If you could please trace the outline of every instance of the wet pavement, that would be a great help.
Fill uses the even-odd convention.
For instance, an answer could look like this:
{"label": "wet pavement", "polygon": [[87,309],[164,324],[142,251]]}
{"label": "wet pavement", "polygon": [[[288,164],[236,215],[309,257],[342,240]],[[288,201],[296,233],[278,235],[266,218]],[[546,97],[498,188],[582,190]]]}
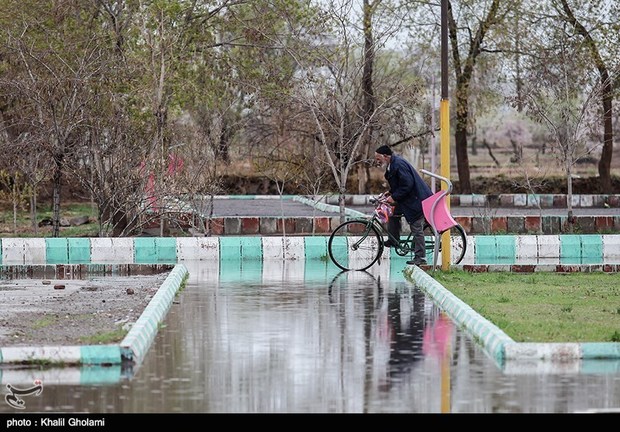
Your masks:
{"label": "wet pavement", "polygon": [[[40,395],[24,396],[25,412],[148,413],[562,413],[612,411],[620,409],[620,361],[582,362],[578,365],[535,362],[500,367],[480,349],[468,334],[460,330],[424,293],[410,283],[399,270],[380,265],[371,272],[340,272],[330,263],[315,261],[246,261],[232,260],[186,263],[191,277],[169,312],[142,364],[131,367],[110,368],[2,369],[2,385],[25,386],[40,378],[44,389]],[[0,413],[16,413],[13,407],[0,403]]]}

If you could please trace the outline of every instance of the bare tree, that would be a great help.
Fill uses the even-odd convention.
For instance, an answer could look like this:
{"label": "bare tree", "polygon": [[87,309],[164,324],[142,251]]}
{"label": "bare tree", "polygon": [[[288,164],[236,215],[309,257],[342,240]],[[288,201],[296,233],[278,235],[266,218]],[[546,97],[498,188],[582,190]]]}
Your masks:
{"label": "bare tree", "polygon": [[567,201],[569,230],[572,230],[574,221],[572,203],[573,190],[572,186],[573,168],[578,159],[592,152],[592,148],[586,144],[594,133],[596,121],[596,112],[595,103],[604,88],[596,84],[587,84],[588,80],[580,80],[575,77],[576,70],[573,66],[575,56],[571,46],[565,39],[560,41],[558,49],[559,61],[553,64],[548,64],[548,69],[539,69],[536,77],[530,76],[526,88],[525,99],[529,114],[547,127],[553,138],[553,146],[557,153],[558,160],[565,173],[567,184]]}
{"label": "bare tree", "polygon": [[[5,107],[4,115],[0,115],[0,150],[4,156],[0,162],[0,165],[6,173],[13,173],[13,176],[19,176],[24,183],[24,189],[27,185],[32,228],[34,233],[38,233],[37,212],[38,196],[42,183],[49,179],[49,174],[51,170],[50,161],[45,154],[40,152],[38,143],[21,116],[19,103],[15,103],[10,107]],[[5,118],[10,120],[5,123]]]}
{"label": "bare tree", "polygon": [[[388,57],[383,58],[384,74],[373,78],[373,90],[372,103],[368,104],[368,75],[364,76],[364,71],[368,72],[368,64],[364,55],[365,39],[358,40],[348,21],[352,6],[351,2],[342,2],[339,9],[328,9],[323,16],[325,25],[333,26],[334,39],[316,41],[311,51],[290,48],[286,51],[293,59],[297,67],[294,91],[288,94],[291,105],[298,107],[297,111],[304,114],[308,121],[302,122],[308,128],[306,134],[314,137],[329,167],[339,195],[340,217],[344,220],[344,200],[350,175],[357,165],[370,165],[368,150],[364,151],[364,145],[386,143],[394,138],[393,131],[399,130],[398,119],[403,118],[398,112],[418,109],[419,99],[420,91],[420,81],[411,70],[396,69]],[[381,124],[381,133],[376,133],[379,129],[374,127]],[[359,154],[367,154],[365,158],[360,158]],[[372,130],[372,142],[368,138]]]}
{"label": "bare tree", "polygon": [[603,127],[603,146],[598,166],[601,188],[602,193],[611,193],[611,164],[613,153],[612,105],[613,97],[613,85],[608,64],[604,59],[601,51],[603,51],[586,26],[579,20],[567,0],[561,0],[562,19],[569,23],[574,27],[576,32],[583,38],[585,45],[599,74],[600,78],[601,91],[599,96],[602,109]]}
{"label": "bare tree", "polygon": [[[28,125],[31,138],[38,143],[40,152],[45,153],[53,163],[52,173],[53,189],[53,236],[59,236],[60,204],[63,173],[67,162],[72,156],[86,129],[85,107],[91,102],[92,94],[89,90],[90,83],[99,76],[101,52],[93,35],[87,35],[73,39],[66,34],[62,25],[53,33],[47,29],[36,29],[25,25],[22,32],[9,35],[8,48],[11,54],[20,60],[13,74],[0,78],[0,87],[20,101],[19,117],[14,120]],[[39,40],[43,34],[47,35],[47,41]]]}
{"label": "bare tree", "polygon": [[206,129],[203,124],[197,124],[191,116],[187,115],[173,123],[174,138],[177,143],[171,150],[175,156],[176,164],[176,171],[169,176],[168,187],[172,196],[179,197],[177,201],[168,203],[168,219],[180,228],[189,225],[190,232],[196,235],[208,236],[212,234],[214,196],[222,192],[223,187],[217,171],[219,160],[216,156],[217,148],[222,132],[216,128]]}
{"label": "bare tree", "polygon": [[121,95],[115,95],[111,88],[104,88],[87,112],[89,128],[80,147],[76,151],[74,161],[67,165],[68,172],[89,194],[96,204],[100,226],[100,236],[125,236],[139,233],[144,225],[149,223],[152,218],[149,199],[157,193],[163,195],[163,191],[148,191],[147,186],[150,178],[146,140],[138,128],[126,114],[128,107],[124,106]]}

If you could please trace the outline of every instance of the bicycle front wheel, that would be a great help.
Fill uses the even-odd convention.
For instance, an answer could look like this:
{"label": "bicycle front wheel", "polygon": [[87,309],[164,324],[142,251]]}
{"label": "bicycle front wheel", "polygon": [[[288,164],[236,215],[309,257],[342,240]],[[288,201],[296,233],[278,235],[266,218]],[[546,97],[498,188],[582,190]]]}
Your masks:
{"label": "bicycle front wheel", "polygon": [[[449,229],[450,235],[450,265],[458,265],[464,258],[467,248],[467,237],[465,231],[461,225],[457,225]],[[425,237],[427,261],[433,258],[434,251],[435,238],[429,224],[425,223],[424,231]],[[439,255],[441,257],[442,244],[440,236]]]}
{"label": "bicycle front wheel", "polygon": [[328,251],[330,259],[340,268],[346,271],[351,270],[356,270],[360,271],[365,270],[372,266],[379,258],[383,251],[383,244],[380,235],[375,226],[370,222],[353,220],[344,222],[334,230],[330,236],[328,243]]}

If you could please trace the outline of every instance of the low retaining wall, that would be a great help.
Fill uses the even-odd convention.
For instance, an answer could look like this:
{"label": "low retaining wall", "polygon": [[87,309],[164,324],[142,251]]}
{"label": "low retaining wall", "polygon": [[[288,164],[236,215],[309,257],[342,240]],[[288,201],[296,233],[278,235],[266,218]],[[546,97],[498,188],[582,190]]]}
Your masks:
{"label": "low retaining wall", "polygon": [[[327,246],[328,236],[218,236],[213,237],[85,238],[0,238],[0,265],[7,266],[59,264],[174,264],[185,261],[208,260],[236,260],[241,259],[270,260],[328,259]],[[478,235],[468,237],[467,252],[461,264],[470,265],[500,264],[504,265],[553,264],[573,265],[578,264],[588,264],[599,265],[620,263],[620,235],[583,234],[579,235],[500,235],[496,236]],[[390,249],[386,249],[383,256],[384,260],[397,258]]]}
{"label": "low retaining wall", "polygon": [[587,234],[620,232],[620,216],[573,216],[572,220],[566,216],[531,216],[458,216],[454,219],[470,234],[493,233],[531,234],[540,233],[548,235],[575,232]]}
{"label": "low retaining wall", "polygon": [[[569,199],[567,194],[491,194],[487,195],[477,194],[462,195],[458,194],[450,194],[450,206],[475,207],[484,207],[549,208],[568,208]],[[575,208],[620,208],[620,195],[616,194],[573,194],[570,200],[571,206]],[[372,195],[358,195],[346,194],[345,199],[345,205],[367,205]],[[339,199],[337,195],[328,195],[324,196],[314,196],[313,200],[323,202],[327,204],[336,205]]]}

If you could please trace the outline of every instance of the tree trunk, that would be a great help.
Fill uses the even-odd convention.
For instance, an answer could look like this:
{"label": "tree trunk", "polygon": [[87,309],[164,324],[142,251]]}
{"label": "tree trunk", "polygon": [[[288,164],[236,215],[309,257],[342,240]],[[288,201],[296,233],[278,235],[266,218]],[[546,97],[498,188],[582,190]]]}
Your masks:
{"label": "tree trunk", "polygon": [[574,233],[574,221],[572,201],[573,192],[572,183],[572,165],[571,161],[567,158],[566,162],[567,182],[567,209],[568,213],[567,222],[567,226],[569,233]]}
{"label": "tree trunk", "polygon": [[459,194],[470,194],[472,193],[470,177],[470,173],[467,146],[467,134],[466,127],[458,126],[459,121],[457,117],[457,125],[455,135],[455,146],[457,165],[457,169],[459,180]]}
{"label": "tree trunk", "polygon": [[113,226],[112,235],[114,237],[119,237],[123,235],[128,235],[125,231],[126,227],[128,226],[127,217],[124,211],[114,209],[113,211],[112,222]]}
{"label": "tree trunk", "polygon": [[467,127],[469,114],[468,103],[468,93],[469,77],[463,74],[461,74],[457,82],[456,101],[455,149],[456,154],[458,178],[459,178],[459,194],[472,194],[467,143]]}
{"label": "tree trunk", "polygon": [[[364,53],[364,60],[362,81],[363,103],[363,111],[362,116],[365,127],[360,152],[360,158],[363,162],[369,158],[373,131],[373,127],[370,123],[376,106],[376,97],[374,92],[373,77],[375,50],[373,36],[372,19],[374,11],[374,6],[369,3],[369,0],[364,0],[363,6],[364,10],[363,27],[365,40]],[[358,178],[358,194],[364,194],[369,192],[369,166],[365,163],[360,163],[357,168]]]}
{"label": "tree trunk", "polygon": [[358,194],[367,194],[369,191],[369,177],[370,179],[368,167],[364,164],[359,164],[357,169],[358,181]]}
{"label": "tree trunk", "polygon": [[62,169],[63,161],[62,163],[63,155],[59,155],[54,157],[55,165],[53,176],[53,201],[52,224],[52,237],[59,237],[60,219],[60,209],[61,191]]}
{"label": "tree trunk", "polygon": [[230,153],[229,155],[230,140],[232,135],[232,131],[228,128],[228,123],[225,118],[222,118],[221,130],[220,130],[218,147],[217,152],[218,157],[226,164],[230,163]]}
{"label": "tree trunk", "polygon": [[37,195],[36,188],[33,188],[33,193],[31,197],[30,198],[30,210],[31,220],[33,231],[35,235],[38,235],[37,212]]}
{"label": "tree trunk", "polygon": [[18,201],[16,197],[14,195],[13,200],[13,229],[14,235],[17,235],[17,219],[18,205]]}
{"label": "tree trunk", "polygon": [[612,189],[611,174],[611,162],[613,154],[613,140],[612,117],[612,85],[607,73],[604,74],[608,76],[606,79],[602,75],[601,80],[605,79],[604,84],[604,93],[602,98],[604,131],[604,142],[602,151],[598,166],[598,170],[600,178],[600,182],[601,192],[605,194],[609,194],[613,193]]}
{"label": "tree trunk", "polygon": [[345,204],[345,200],[346,190],[340,187],[338,199],[339,211],[340,218],[339,219],[339,223],[344,223],[346,219],[345,214],[346,207]]}

